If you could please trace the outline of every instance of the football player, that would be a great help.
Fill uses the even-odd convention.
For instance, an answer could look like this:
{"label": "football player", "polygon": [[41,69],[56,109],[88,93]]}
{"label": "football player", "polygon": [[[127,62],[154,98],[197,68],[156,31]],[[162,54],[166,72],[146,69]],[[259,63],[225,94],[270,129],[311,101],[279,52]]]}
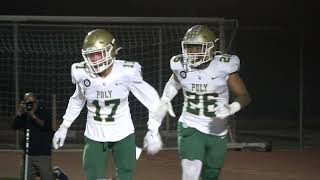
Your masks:
{"label": "football player", "polygon": [[[221,54],[217,49],[218,36],[210,29],[204,25],[195,25],[186,32],[181,44],[183,54],[172,57],[170,61],[170,66],[173,72],[172,75],[166,84],[155,117],[159,120],[163,118],[168,110],[172,111],[171,101],[182,87],[184,98],[183,109],[178,124],[178,140],[179,156],[181,160],[182,172],[182,180],[198,180],[200,176],[202,180],[217,180],[222,167],[223,167],[227,144],[227,117],[232,115],[249,104],[251,100],[250,96],[243,81],[238,74],[240,62],[239,58],[235,55]],[[229,104],[229,89],[235,97],[234,101]]]}
{"label": "football player", "polygon": [[159,101],[159,95],[153,87],[143,80],[141,73],[141,66],[136,62],[120,60],[116,60],[116,56],[119,49],[117,45],[116,40],[111,32],[101,29],[95,29],[87,34],[84,40],[82,51],[84,61],[82,62],[73,64],[71,68],[72,82],[76,87],[74,94],[70,97],[67,109],[63,117],[63,121],[53,138],[53,145],[55,149],[63,146],[67,133],[68,129],[77,117],[86,103],[88,111],[85,132],[84,131],[85,143],[83,155],[83,164],[86,176],[88,180],[106,179],[106,169],[109,150],[111,149],[115,166],[117,179],[122,180],[128,180],[133,179],[136,163],[136,149],[134,127],[131,117],[129,106],[128,97],[130,92],[149,110],[148,131],[144,141],[144,146],[149,154],[155,154],[162,148],[162,141],[157,129],[161,124],[151,117],[154,110]]}

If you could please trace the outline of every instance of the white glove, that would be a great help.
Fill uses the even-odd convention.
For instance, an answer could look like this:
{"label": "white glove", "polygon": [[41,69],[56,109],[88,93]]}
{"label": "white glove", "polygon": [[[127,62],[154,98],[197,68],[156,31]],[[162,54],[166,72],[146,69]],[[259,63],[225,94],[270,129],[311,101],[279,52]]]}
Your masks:
{"label": "white glove", "polygon": [[223,119],[227,117],[232,115],[237,112],[241,109],[241,107],[240,103],[236,102],[234,102],[230,104],[219,104],[215,109],[215,113],[217,118]]}
{"label": "white glove", "polygon": [[161,122],[162,120],[165,116],[167,112],[173,117],[175,117],[175,114],[172,107],[171,101],[168,97],[164,96],[160,99],[160,100],[159,104],[156,109],[155,112],[152,113],[152,118],[153,118],[158,121]]}
{"label": "white glove", "polygon": [[146,148],[147,153],[153,155],[159,152],[162,148],[163,143],[162,142],[161,137],[158,131],[155,131],[149,130],[144,138],[144,141],[143,146],[145,150]]}
{"label": "white glove", "polygon": [[67,134],[68,128],[68,127],[63,124],[62,123],[57,131],[56,131],[52,140],[52,142],[54,149],[58,149],[58,148],[63,146],[64,144],[65,139]]}

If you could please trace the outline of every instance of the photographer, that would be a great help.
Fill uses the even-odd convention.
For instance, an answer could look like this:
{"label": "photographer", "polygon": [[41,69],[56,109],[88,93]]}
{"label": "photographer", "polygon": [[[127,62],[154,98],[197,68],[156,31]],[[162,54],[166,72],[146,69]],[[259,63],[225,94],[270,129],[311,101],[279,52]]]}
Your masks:
{"label": "photographer", "polygon": [[[21,179],[28,180],[35,179],[35,177],[40,176],[42,180],[52,180],[56,178],[63,179],[68,179],[59,167],[57,167],[52,171],[51,158],[51,146],[52,148],[51,140],[54,132],[52,128],[51,116],[44,106],[40,104],[35,94],[29,92],[24,94],[24,97],[20,104],[19,111],[13,123],[13,129],[24,129],[25,137],[23,143],[24,154],[24,158],[23,163],[21,169]],[[26,168],[28,170],[25,172]]]}

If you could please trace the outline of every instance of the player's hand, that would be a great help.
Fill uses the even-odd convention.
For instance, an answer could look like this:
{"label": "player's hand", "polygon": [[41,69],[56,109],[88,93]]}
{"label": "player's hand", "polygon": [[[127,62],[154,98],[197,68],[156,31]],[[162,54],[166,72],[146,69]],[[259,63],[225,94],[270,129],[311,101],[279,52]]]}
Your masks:
{"label": "player's hand", "polygon": [[230,104],[218,104],[218,105],[215,109],[215,113],[217,118],[223,119],[234,114],[235,113],[240,110],[241,107],[239,103],[238,102],[234,102]]}
{"label": "player's hand", "polygon": [[175,113],[174,113],[170,99],[166,97],[162,97],[160,100],[159,104],[156,109],[156,110],[153,114],[153,118],[156,119],[156,120],[161,122],[164,117],[165,117],[166,113],[168,113],[173,117],[175,117]]}
{"label": "player's hand", "polygon": [[63,146],[64,144],[65,139],[67,134],[68,128],[66,127],[62,124],[63,125],[60,125],[59,129],[56,131],[52,140],[52,142],[54,149],[58,149],[58,148]]}
{"label": "player's hand", "polygon": [[144,142],[143,146],[145,150],[146,148],[147,153],[153,155],[159,152],[162,148],[163,143],[162,142],[161,137],[158,131],[155,131],[149,130],[144,138]]}

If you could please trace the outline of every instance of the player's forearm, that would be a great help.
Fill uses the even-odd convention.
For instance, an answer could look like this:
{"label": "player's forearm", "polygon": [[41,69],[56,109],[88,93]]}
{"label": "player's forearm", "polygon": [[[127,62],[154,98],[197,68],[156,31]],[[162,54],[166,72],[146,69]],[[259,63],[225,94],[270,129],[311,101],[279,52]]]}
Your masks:
{"label": "player's forearm", "polygon": [[68,107],[64,116],[63,117],[63,123],[66,127],[70,127],[70,126],[79,115],[85,103],[81,101],[82,102],[75,101],[74,99],[70,98],[69,102]]}
{"label": "player's forearm", "polygon": [[245,94],[243,95],[237,96],[234,101],[238,102],[240,104],[241,108],[243,108],[247,106],[247,105],[251,103],[252,100],[250,95],[249,94]]}
{"label": "player's forearm", "polygon": [[162,97],[160,98],[164,98],[171,101],[177,94],[179,90],[181,87],[179,83],[175,79],[173,74],[169,79],[165,86]]}
{"label": "player's forearm", "polygon": [[63,116],[63,120],[64,119],[62,124],[66,127],[68,128],[79,115],[81,111],[84,106],[86,101],[84,96],[81,92],[79,87],[77,85],[77,87],[73,95],[74,96],[71,96],[69,100],[68,107],[67,107],[65,115]]}
{"label": "player's forearm", "polygon": [[159,96],[157,92],[151,85],[144,81],[137,83],[133,83],[130,90],[135,97],[150,111],[154,111],[156,107],[159,102]]}
{"label": "player's forearm", "polygon": [[135,97],[149,110],[149,116],[147,124],[149,130],[151,130],[155,132],[158,131],[159,126],[161,125],[162,119],[158,120],[154,118],[154,114],[157,110],[157,107],[160,101],[159,95],[158,94],[156,90],[150,85],[144,81],[143,81],[139,83],[135,83],[131,85],[131,89],[130,90]]}
{"label": "player's forearm", "polygon": [[165,116],[168,113],[168,111],[171,116],[175,117],[175,115],[171,104],[171,100],[175,97],[178,92],[178,91],[180,88],[180,84],[174,79],[174,75],[172,75],[168,81],[165,86],[164,91],[159,103],[156,104],[156,110],[153,112],[149,113],[148,129],[151,130],[158,130],[158,129],[162,122]]}

